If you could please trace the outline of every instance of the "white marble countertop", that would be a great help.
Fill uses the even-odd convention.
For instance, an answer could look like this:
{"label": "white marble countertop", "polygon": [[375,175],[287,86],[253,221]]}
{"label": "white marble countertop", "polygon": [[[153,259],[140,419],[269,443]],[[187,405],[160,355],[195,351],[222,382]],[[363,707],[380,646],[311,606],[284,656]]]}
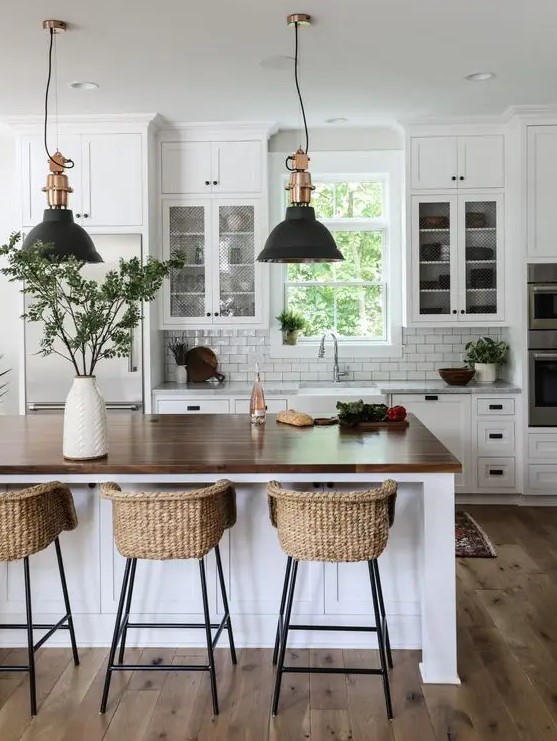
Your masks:
{"label": "white marble countertop", "polygon": [[[369,388],[370,393],[383,394],[426,394],[433,393],[456,394],[521,394],[521,388],[506,381],[498,381],[493,384],[477,384],[472,382],[465,386],[451,386],[440,380],[433,379],[421,381],[376,381],[376,388]],[[168,395],[202,395],[207,397],[218,396],[250,396],[253,383],[241,382],[225,382],[214,386],[205,382],[189,384],[168,383],[162,384],[153,389],[153,393]],[[300,382],[272,381],[265,382],[263,377],[264,390],[267,396],[282,395],[304,395],[310,382],[304,381],[305,388],[300,386]],[[336,387],[331,383],[331,394],[346,392],[346,387],[340,386]],[[359,382],[355,381],[351,386],[360,388]]]}

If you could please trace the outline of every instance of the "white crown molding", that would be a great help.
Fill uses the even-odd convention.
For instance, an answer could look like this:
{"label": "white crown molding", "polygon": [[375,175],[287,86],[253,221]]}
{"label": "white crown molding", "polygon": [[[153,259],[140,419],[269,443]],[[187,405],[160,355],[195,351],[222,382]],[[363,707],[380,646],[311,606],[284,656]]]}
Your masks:
{"label": "white crown molding", "polygon": [[225,121],[221,122],[182,122],[165,124],[158,129],[161,139],[171,139],[178,134],[180,139],[189,139],[210,140],[224,136],[228,138],[239,136],[242,140],[248,137],[263,138],[268,139],[278,131],[278,123],[268,121],[257,121],[253,122],[247,121]]}
{"label": "white crown molding", "polygon": [[[152,126],[159,127],[161,119],[158,113],[139,113],[137,114],[102,114],[80,115],[64,115],[56,117],[56,122],[60,128],[73,131],[94,128],[114,127],[118,128],[141,127],[148,128]],[[27,116],[16,116],[3,118],[1,123],[6,127],[17,133],[32,133],[44,125],[44,116],[29,115]],[[50,120],[55,121],[52,115]]]}
{"label": "white crown molding", "polygon": [[505,114],[507,120],[514,118],[540,118],[553,117],[557,116],[557,104],[548,104],[544,105],[513,105],[506,109]]}

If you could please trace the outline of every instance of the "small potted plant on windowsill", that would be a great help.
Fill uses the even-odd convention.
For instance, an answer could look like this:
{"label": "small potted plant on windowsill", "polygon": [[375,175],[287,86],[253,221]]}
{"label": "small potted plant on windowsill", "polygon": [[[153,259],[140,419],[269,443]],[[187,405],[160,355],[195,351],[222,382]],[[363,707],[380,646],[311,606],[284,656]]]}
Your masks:
{"label": "small potted plant on windowsill", "polygon": [[498,371],[498,367],[506,363],[509,346],[505,341],[496,341],[488,337],[483,337],[475,341],[468,342],[465,347],[466,351],[465,362],[476,371],[475,379],[477,383],[494,383],[497,379]]}
{"label": "small potted plant on windowsill", "polygon": [[188,345],[185,340],[185,336],[183,333],[182,336],[172,338],[168,346],[175,359],[176,365],[176,382],[182,384],[187,382],[186,356],[188,348]]}
{"label": "small potted plant on windowsill", "polygon": [[305,320],[301,315],[292,311],[284,310],[276,318],[281,326],[281,330],[283,334],[283,344],[288,345],[296,345],[297,343],[299,332],[305,328]]}

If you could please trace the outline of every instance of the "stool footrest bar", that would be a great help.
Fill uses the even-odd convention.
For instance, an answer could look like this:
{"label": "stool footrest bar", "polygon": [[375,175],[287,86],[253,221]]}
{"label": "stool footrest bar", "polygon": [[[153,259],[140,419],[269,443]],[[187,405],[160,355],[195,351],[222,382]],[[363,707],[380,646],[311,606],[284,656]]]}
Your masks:
{"label": "stool footrest bar", "polygon": [[373,669],[342,667],[333,667],[329,668],[323,667],[309,667],[287,666],[283,666],[281,671],[291,673],[304,673],[327,674],[351,674],[374,675],[382,675],[383,673],[381,669]]}
{"label": "stool footrest bar", "polygon": [[353,626],[330,626],[308,625],[298,624],[294,625],[290,624],[288,627],[289,630],[324,631],[365,632],[377,632],[377,627]]}
{"label": "stool footrest bar", "polygon": [[209,665],[172,665],[162,664],[158,665],[130,664],[116,664],[108,668],[108,671],[188,671],[209,671]]}

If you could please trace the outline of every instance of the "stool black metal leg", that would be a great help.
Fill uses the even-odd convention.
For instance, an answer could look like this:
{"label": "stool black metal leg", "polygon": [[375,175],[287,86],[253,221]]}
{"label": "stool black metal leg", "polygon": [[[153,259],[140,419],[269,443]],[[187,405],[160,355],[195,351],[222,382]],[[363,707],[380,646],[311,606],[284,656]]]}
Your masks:
{"label": "stool black metal leg", "polygon": [[205,568],[203,559],[199,559],[199,563],[205,624],[207,644],[209,669],[211,685],[212,700],[213,706],[213,711],[215,715],[219,714],[214,657],[212,642],[212,638],[206,581]]}
{"label": "stool black metal leg", "polygon": [[377,558],[372,561],[375,574],[375,580],[379,602],[380,611],[383,622],[386,651],[387,659],[389,668],[393,669],[393,664],[390,641],[383,596],[381,581]]}
{"label": "stool black metal leg", "polygon": [[377,589],[374,569],[371,560],[368,564],[375,618],[379,647],[379,653],[381,665],[381,672],[383,680],[384,691],[388,718],[392,720],[393,716],[392,706],[389,683],[388,670],[386,658],[385,641],[383,633],[383,629],[379,607]]}
{"label": "stool black metal leg", "polygon": [[127,627],[131,605],[134,586],[136,569],[137,563],[137,559],[131,559],[131,565],[128,590],[127,595],[123,619],[123,625],[121,641],[119,650],[118,661],[119,665],[123,663],[128,627]]}
{"label": "stool black metal leg", "polygon": [[227,619],[226,625],[228,633],[232,663],[237,665],[237,659],[234,641],[231,621],[228,601],[226,592],[226,588],[222,566],[219,546],[218,543],[215,547],[215,553],[217,569],[225,615]]}
{"label": "stool black metal leg", "polygon": [[272,715],[277,716],[285,654],[293,602],[298,566],[298,561],[293,558],[292,573],[289,586],[283,627],[280,644],[280,650],[273,697],[272,710]]}
{"label": "stool black metal leg", "polygon": [[276,665],[279,650],[281,631],[281,627],[283,623],[284,612],[292,563],[292,557],[288,556],[285,573],[278,620],[276,634],[275,643],[272,661],[272,665]]}
{"label": "stool black metal leg", "polygon": [[32,617],[30,578],[29,561],[27,555],[24,560],[25,599],[26,603],[27,633],[29,670],[30,693],[30,705],[31,715],[36,715],[37,711],[36,696],[36,682],[35,673],[34,650],[34,643]]}
{"label": "stool black metal leg", "polygon": [[106,710],[107,703],[112,672],[118,639],[119,638],[125,599],[129,578],[132,559],[127,559],[126,562],[119,601],[114,630],[113,637],[109,654],[107,667],[100,709],[102,715]]}
{"label": "stool black metal leg", "polygon": [[73,659],[76,666],[80,664],[72,616],[65,574],[60,544],[57,536],[55,539],[55,546],[60,578],[64,601],[72,649]]}

